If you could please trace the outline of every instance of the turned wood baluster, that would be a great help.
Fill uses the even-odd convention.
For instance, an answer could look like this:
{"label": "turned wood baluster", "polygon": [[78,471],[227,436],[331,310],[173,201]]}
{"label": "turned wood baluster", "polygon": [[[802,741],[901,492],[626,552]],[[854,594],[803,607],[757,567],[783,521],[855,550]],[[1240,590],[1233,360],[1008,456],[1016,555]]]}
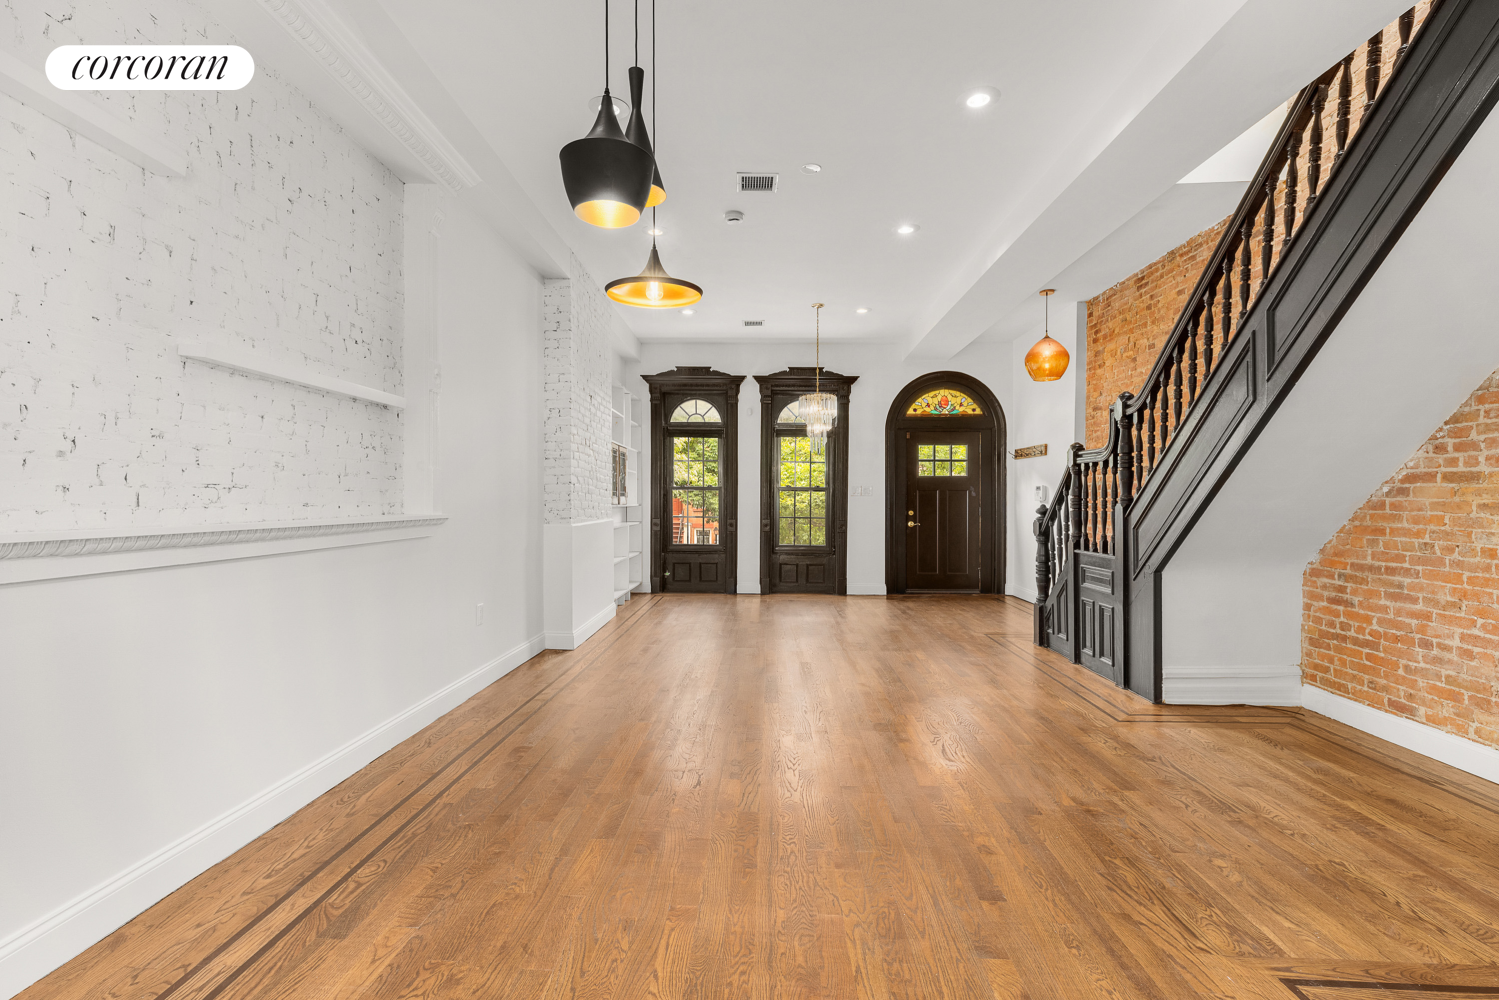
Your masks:
{"label": "turned wood baluster", "polygon": [[1120,446],[1119,452],[1121,460],[1117,465],[1120,478],[1118,495],[1126,505],[1132,498],[1134,493],[1135,475],[1134,439],[1132,434],[1134,419],[1128,409],[1134,395],[1128,392],[1120,393],[1116,405],[1121,427]]}
{"label": "turned wood baluster", "polygon": [[1172,389],[1173,391],[1171,429],[1172,428],[1173,437],[1180,425],[1182,409],[1183,365],[1183,356],[1185,345],[1179,343],[1174,356]]}
{"label": "turned wood baluster", "polygon": [[1301,128],[1293,129],[1290,136],[1287,157],[1287,185],[1284,206],[1284,227],[1281,251],[1283,255],[1288,247],[1293,234],[1297,201],[1297,164],[1301,142]]}
{"label": "turned wood baluster", "polygon": [[1145,427],[1145,417],[1143,412],[1137,416],[1132,417],[1133,437],[1132,460],[1131,470],[1133,483],[1138,484],[1143,481],[1145,469],[1144,465],[1145,457],[1144,443]]}
{"label": "turned wood baluster", "polygon": [[1097,552],[1099,548],[1099,465],[1095,462],[1089,462],[1088,467],[1088,552]]}
{"label": "turned wood baluster", "polygon": [[[1248,306],[1251,287],[1251,247],[1253,235],[1253,223],[1251,217],[1245,219],[1242,225],[1238,247],[1240,260],[1239,277],[1239,314],[1241,323]],[[1228,338],[1226,324],[1222,342],[1226,346]]]}
{"label": "turned wood baluster", "polygon": [[1334,164],[1338,162],[1345,153],[1349,131],[1349,118],[1351,102],[1351,67],[1354,54],[1350,53],[1343,61],[1339,78],[1338,102],[1335,123],[1335,137],[1336,151],[1334,157]]}
{"label": "turned wood baluster", "polygon": [[1213,347],[1214,315],[1213,304],[1216,285],[1212,283],[1204,294],[1203,330],[1204,334],[1202,380],[1204,387],[1207,380],[1211,377],[1213,361]]}
{"label": "turned wood baluster", "polygon": [[[1228,346],[1234,329],[1232,300],[1233,296],[1233,267],[1231,257],[1224,259],[1222,271],[1222,292],[1220,298],[1221,311],[1219,337],[1221,347],[1220,358]],[[1245,240],[1245,252],[1248,252],[1248,241]]]}
{"label": "turned wood baluster", "polygon": [[[1265,202],[1263,228],[1261,239],[1261,278],[1260,287],[1263,288],[1270,274],[1274,245],[1275,196],[1278,185],[1278,177],[1273,174],[1267,179],[1265,186],[1266,200]],[[1241,309],[1241,321],[1243,316],[1243,309]]]}
{"label": "turned wood baluster", "polygon": [[1365,76],[1366,102],[1362,111],[1360,121],[1361,127],[1376,102],[1380,81],[1383,32],[1381,31],[1370,37],[1367,47]]}
{"label": "turned wood baluster", "polygon": [[1077,459],[1081,446],[1075,443],[1070,448],[1070,458],[1072,473],[1070,478],[1068,503],[1069,511],[1069,551],[1082,547],[1080,544],[1082,540],[1082,467]]}
{"label": "turned wood baluster", "polygon": [[1198,380],[1197,339],[1200,316],[1194,311],[1189,320],[1189,328],[1187,342],[1187,404],[1190,409],[1197,396]]}
{"label": "turned wood baluster", "polygon": [[1403,57],[1408,49],[1410,37],[1414,26],[1415,8],[1413,7],[1400,16],[1398,20],[1398,29],[1400,44],[1397,54],[1397,60]]}
{"label": "turned wood baluster", "polygon": [[1308,154],[1307,180],[1308,192],[1304,216],[1309,213],[1317,197],[1320,183],[1322,146],[1324,141],[1322,120],[1327,92],[1327,84],[1319,84],[1313,98],[1311,132]]}
{"label": "turned wood baluster", "polygon": [[1147,427],[1146,435],[1147,439],[1147,453],[1145,459],[1142,463],[1142,473],[1138,481],[1142,483],[1146,476],[1155,468],[1156,448],[1156,410],[1158,391],[1158,387],[1152,386],[1147,397],[1147,404],[1145,408],[1144,421]]}

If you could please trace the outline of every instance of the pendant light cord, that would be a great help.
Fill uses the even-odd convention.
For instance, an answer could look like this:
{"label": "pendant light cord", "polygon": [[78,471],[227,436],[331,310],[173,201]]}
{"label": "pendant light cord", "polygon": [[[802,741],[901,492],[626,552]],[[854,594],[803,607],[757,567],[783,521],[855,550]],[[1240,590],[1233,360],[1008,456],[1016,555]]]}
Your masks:
{"label": "pendant light cord", "polygon": [[606,77],[604,90],[606,94],[609,92],[609,58],[610,54],[609,49],[609,0],[605,0],[605,63]]}
{"label": "pendant light cord", "polygon": [[634,5],[634,65],[638,66],[639,62],[639,19],[638,14],[639,0],[635,0]]}
{"label": "pendant light cord", "polygon": [[820,394],[820,310],[822,306],[820,303],[815,306],[815,314],[816,318],[815,323],[815,359],[814,382],[814,391]]}

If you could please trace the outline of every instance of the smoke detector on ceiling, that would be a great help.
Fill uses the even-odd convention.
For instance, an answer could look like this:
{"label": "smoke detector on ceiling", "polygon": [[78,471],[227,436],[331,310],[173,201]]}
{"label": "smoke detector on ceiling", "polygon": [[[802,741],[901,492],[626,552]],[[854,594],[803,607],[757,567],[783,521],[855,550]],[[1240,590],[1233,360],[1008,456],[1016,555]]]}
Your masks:
{"label": "smoke detector on ceiling", "polygon": [[743,327],[764,327],[764,320],[743,320]]}
{"label": "smoke detector on ceiling", "polygon": [[743,212],[738,210],[730,210],[725,212],[724,219],[726,223],[732,225],[742,223],[745,217]]}
{"label": "smoke detector on ceiling", "polygon": [[765,172],[738,172],[737,177],[737,185],[736,190],[740,192],[773,193],[777,190],[779,175],[775,173]]}

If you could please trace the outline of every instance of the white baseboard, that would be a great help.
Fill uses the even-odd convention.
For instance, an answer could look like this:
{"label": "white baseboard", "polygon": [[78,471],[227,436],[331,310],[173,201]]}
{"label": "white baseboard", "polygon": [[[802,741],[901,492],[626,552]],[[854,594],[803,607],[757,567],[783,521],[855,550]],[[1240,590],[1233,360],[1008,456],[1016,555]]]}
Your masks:
{"label": "white baseboard", "polygon": [[241,847],[544,649],[543,637],[538,635],[474,670],[311,763],[25,927],[0,942],[0,997],[8,998],[35,982]]}
{"label": "white baseboard", "polygon": [[1163,703],[1179,705],[1224,705],[1301,706],[1300,664],[1260,666],[1166,666],[1163,670]]}
{"label": "white baseboard", "polygon": [[607,606],[572,632],[545,632],[545,648],[556,650],[571,650],[576,649],[617,615],[618,606],[611,601]]}
{"label": "white baseboard", "polygon": [[1037,601],[1037,592],[1033,589],[1027,589],[1017,586],[1013,586],[1007,589],[1006,593],[1026,601],[1034,605]]}
{"label": "white baseboard", "polygon": [[883,596],[887,593],[885,583],[863,583],[849,582],[846,588],[847,594],[851,596]]}
{"label": "white baseboard", "polygon": [[1409,719],[1390,714],[1307,684],[1302,689],[1302,705],[1308,709],[1394,744],[1424,755],[1490,781],[1499,783],[1499,749],[1480,744]]}

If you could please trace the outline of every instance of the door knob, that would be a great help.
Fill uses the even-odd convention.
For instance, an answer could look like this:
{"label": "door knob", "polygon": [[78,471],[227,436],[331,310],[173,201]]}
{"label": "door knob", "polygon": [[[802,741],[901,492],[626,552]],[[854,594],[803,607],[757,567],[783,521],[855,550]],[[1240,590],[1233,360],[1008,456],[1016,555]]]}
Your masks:
{"label": "door knob", "polygon": [[919,526],[920,522],[908,521],[908,527]]}

